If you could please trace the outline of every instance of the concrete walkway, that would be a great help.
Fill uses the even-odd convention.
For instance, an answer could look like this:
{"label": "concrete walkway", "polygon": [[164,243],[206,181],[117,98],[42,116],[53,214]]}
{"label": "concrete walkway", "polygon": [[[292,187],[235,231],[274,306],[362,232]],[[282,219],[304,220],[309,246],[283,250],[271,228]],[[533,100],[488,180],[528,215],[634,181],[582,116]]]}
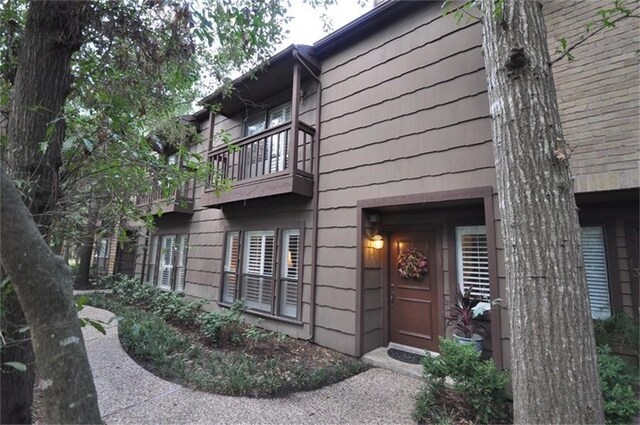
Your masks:
{"label": "concrete walkway", "polygon": [[[364,424],[413,423],[410,416],[414,396],[420,384],[420,380],[375,368],[339,383],[315,391],[295,393],[285,398],[263,399],[223,396],[193,390],[162,380],[139,366],[121,349],[116,324],[109,324],[106,337],[89,326],[84,329],[85,341],[98,393],[99,403],[103,419],[107,424],[124,423],[148,424],[235,423],[325,423],[336,424],[353,423]],[[113,315],[108,311],[86,306],[79,315],[107,322]]]}

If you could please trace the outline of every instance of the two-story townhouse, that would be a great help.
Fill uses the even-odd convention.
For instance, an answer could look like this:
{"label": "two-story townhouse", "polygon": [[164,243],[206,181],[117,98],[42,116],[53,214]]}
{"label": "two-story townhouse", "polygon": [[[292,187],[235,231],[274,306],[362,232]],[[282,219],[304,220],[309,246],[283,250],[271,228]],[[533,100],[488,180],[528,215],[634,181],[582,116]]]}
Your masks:
{"label": "two-story townhouse", "polygon": [[[481,47],[481,25],[475,21],[457,25],[451,17],[444,17],[438,2],[387,1],[311,46],[292,46],[275,55],[262,71],[235,79],[232,95],[221,90],[202,100],[202,105],[218,105],[214,113],[205,108],[191,117],[206,141],[194,148],[208,158],[222,176],[233,180],[231,191],[217,194],[205,186],[197,187],[189,209],[175,208],[156,218],[157,232],[141,239],[136,274],[148,282],[210,300],[210,308],[223,308],[243,298],[251,321],[263,318],[261,325],[356,356],[390,343],[437,351],[437,337],[445,334],[444,311],[459,289],[470,287],[476,296],[488,300],[505,297],[504,266],[485,75]],[[606,317],[617,312],[638,315],[638,88],[637,61],[638,23],[628,19],[575,50],[576,61],[554,66],[565,133],[574,150],[571,160],[583,233],[584,252],[593,317]],[[574,1],[545,4],[552,46],[556,37],[578,35],[598,6],[572,8]],[[509,367],[509,332],[506,308],[490,312],[490,338],[484,346],[500,366]],[[414,278],[403,278],[397,262],[408,255],[419,255],[427,264]],[[215,135],[224,130],[236,141],[231,148]]]}

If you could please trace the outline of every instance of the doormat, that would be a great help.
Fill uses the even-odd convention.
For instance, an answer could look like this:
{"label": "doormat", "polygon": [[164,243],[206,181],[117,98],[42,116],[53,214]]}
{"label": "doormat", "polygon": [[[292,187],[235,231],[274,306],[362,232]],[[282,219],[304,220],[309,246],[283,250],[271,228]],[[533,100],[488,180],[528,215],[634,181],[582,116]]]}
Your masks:
{"label": "doormat", "polygon": [[420,364],[424,356],[392,348],[387,351],[388,356],[394,359],[405,363],[414,364]]}

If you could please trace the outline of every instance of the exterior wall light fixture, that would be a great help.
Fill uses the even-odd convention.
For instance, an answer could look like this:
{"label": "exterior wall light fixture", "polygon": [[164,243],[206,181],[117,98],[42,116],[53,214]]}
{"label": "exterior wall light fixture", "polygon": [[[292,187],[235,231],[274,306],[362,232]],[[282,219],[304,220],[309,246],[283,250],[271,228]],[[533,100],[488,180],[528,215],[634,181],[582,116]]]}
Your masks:
{"label": "exterior wall light fixture", "polygon": [[378,234],[377,234],[372,237],[371,242],[371,248],[378,250],[382,249],[384,246],[384,240],[382,236]]}

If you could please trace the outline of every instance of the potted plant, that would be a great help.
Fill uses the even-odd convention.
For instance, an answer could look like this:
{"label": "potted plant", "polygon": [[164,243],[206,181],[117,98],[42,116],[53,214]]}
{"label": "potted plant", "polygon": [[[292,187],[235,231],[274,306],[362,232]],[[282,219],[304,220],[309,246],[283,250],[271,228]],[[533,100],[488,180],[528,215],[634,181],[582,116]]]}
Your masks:
{"label": "potted plant", "polygon": [[490,303],[484,302],[480,299],[472,297],[470,287],[462,293],[458,290],[458,298],[457,303],[451,305],[447,314],[445,317],[447,326],[453,328],[452,334],[454,339],[462,344],[469,344],[474,345],[478,351],[482,351],[482,342],[486,333],[486,329],[483,323],[478,320],[478,317],[483,315],[485,311],[490,309]]}

